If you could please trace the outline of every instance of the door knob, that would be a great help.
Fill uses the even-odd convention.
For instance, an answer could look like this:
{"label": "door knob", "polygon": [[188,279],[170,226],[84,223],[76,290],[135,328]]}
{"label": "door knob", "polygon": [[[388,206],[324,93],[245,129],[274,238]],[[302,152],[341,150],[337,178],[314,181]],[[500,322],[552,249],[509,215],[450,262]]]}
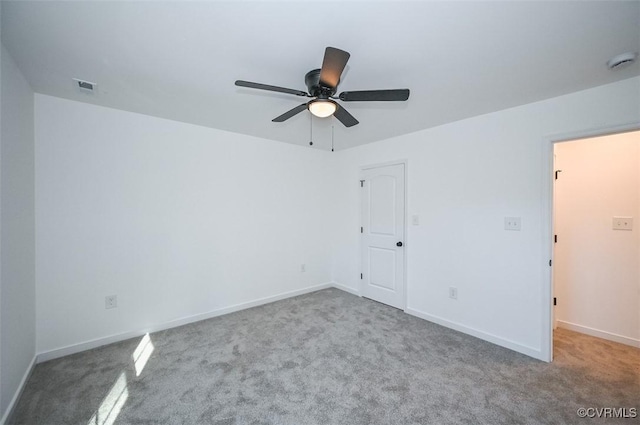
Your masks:
{"label": "door knob", "polygon": [[403,243],[400,241],[396,243],[396,246],[401,247],[403,246]]}

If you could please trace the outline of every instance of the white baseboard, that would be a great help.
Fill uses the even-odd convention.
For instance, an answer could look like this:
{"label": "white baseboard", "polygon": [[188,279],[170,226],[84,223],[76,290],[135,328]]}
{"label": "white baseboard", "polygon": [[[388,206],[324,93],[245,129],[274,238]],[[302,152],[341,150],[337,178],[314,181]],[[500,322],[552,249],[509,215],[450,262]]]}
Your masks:
{"label": "white baseboard", "polygon": [[408,308],[404,311],[409,314],[454,330],[470,335],[489,342],[543,361],[546,361],[541,350],[514,342],[495,335],[491,334],[436,316],[411,308]]}
{"label": "white baseboard", "polygon": [[627,345],[638,348],[640,348],[640,339],[636,339],[609,332],[596,329],[561,320],[557,320],[558,327],[592,336]]}
{"label": "white baseboard", "polygon": [[16,406],[17,402],[20,398],[24,390],[26,383],[32,374],[36,364],[37,356],[34,356],[31,361],[27,369],[24,374],[22,379],[18,387],[6,409],[0,420],[0,425],[5,425],[6,421],[10,418]]}
{"label": "white baseboard", "polygon": [[148,333],[152,333],[200,321],[242,310],[305,294],[332,287],[334,282],[329,282],[301,289],[286,292],[275,295],[237,304],[208,312],[186,317],[155,325],[146,328],[91,340],[43,352],[37,354],[37,363],[39,363],[99,347],[105,345],[129,339],[142,336]]}
{"label": "white baseboard", "polygon": [[350,293],[357,296],[361,296],[360,291],[344,285],[334,281],[330,284],[335,288]]}

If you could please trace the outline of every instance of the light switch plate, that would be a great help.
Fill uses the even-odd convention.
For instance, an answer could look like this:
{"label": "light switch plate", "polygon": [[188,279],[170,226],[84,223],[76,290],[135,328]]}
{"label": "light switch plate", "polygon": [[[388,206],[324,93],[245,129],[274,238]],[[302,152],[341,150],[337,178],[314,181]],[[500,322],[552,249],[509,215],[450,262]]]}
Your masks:
{"label": "light switch plate", "polygon": [[505,217],[504,220],[504,229],[506,230],[519,231],[521,230],[521,217]]}
{"label": "light switch plate", "polygon": [[419,216],[418,214],[414,214],[413,216],[412,214],[412,225],[415,226],[419,225]]}
{"label": "light switch plate", "polygon": [[614,216],[613,218],[613,222],[612,227],[614,230],[632,230],[633,226],[633,217]]}

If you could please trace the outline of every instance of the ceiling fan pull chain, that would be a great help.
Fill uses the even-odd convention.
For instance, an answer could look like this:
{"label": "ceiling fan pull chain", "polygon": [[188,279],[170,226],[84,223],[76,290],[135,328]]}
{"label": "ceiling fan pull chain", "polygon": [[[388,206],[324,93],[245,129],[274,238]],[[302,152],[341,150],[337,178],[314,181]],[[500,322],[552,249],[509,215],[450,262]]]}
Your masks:
{"label": "ceiling fan pull chain", "polygon": [[332,128],[331,147],[331,151],[334,152],[334,126],[330,127]]}
{"label": "ceiling fan pull chain", "polygon": [[312,146],[313,144],[312,137],[313,139],[312,124],[313,118],[312,114],[309,114],[310,120],[310,140],[309,145]]}

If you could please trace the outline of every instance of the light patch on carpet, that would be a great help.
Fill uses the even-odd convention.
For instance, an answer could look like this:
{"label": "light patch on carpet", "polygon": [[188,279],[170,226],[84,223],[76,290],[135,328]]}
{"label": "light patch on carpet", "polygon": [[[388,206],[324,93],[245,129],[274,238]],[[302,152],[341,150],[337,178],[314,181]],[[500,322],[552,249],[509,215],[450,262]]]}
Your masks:
{"label": "light patch on carpet", "polygon": [[122,372],[105,398],[97,410],[90,419],[87,425],[113,425],[129,396],[127,384],[126,373]]}
{"label": "light patch on carpet", "polygon": [[147,362],[154,350],[154,346],[148,333],[147,332],[142,339],[135,350],[132,356],[136,373],[136,376],[140,376]]}

